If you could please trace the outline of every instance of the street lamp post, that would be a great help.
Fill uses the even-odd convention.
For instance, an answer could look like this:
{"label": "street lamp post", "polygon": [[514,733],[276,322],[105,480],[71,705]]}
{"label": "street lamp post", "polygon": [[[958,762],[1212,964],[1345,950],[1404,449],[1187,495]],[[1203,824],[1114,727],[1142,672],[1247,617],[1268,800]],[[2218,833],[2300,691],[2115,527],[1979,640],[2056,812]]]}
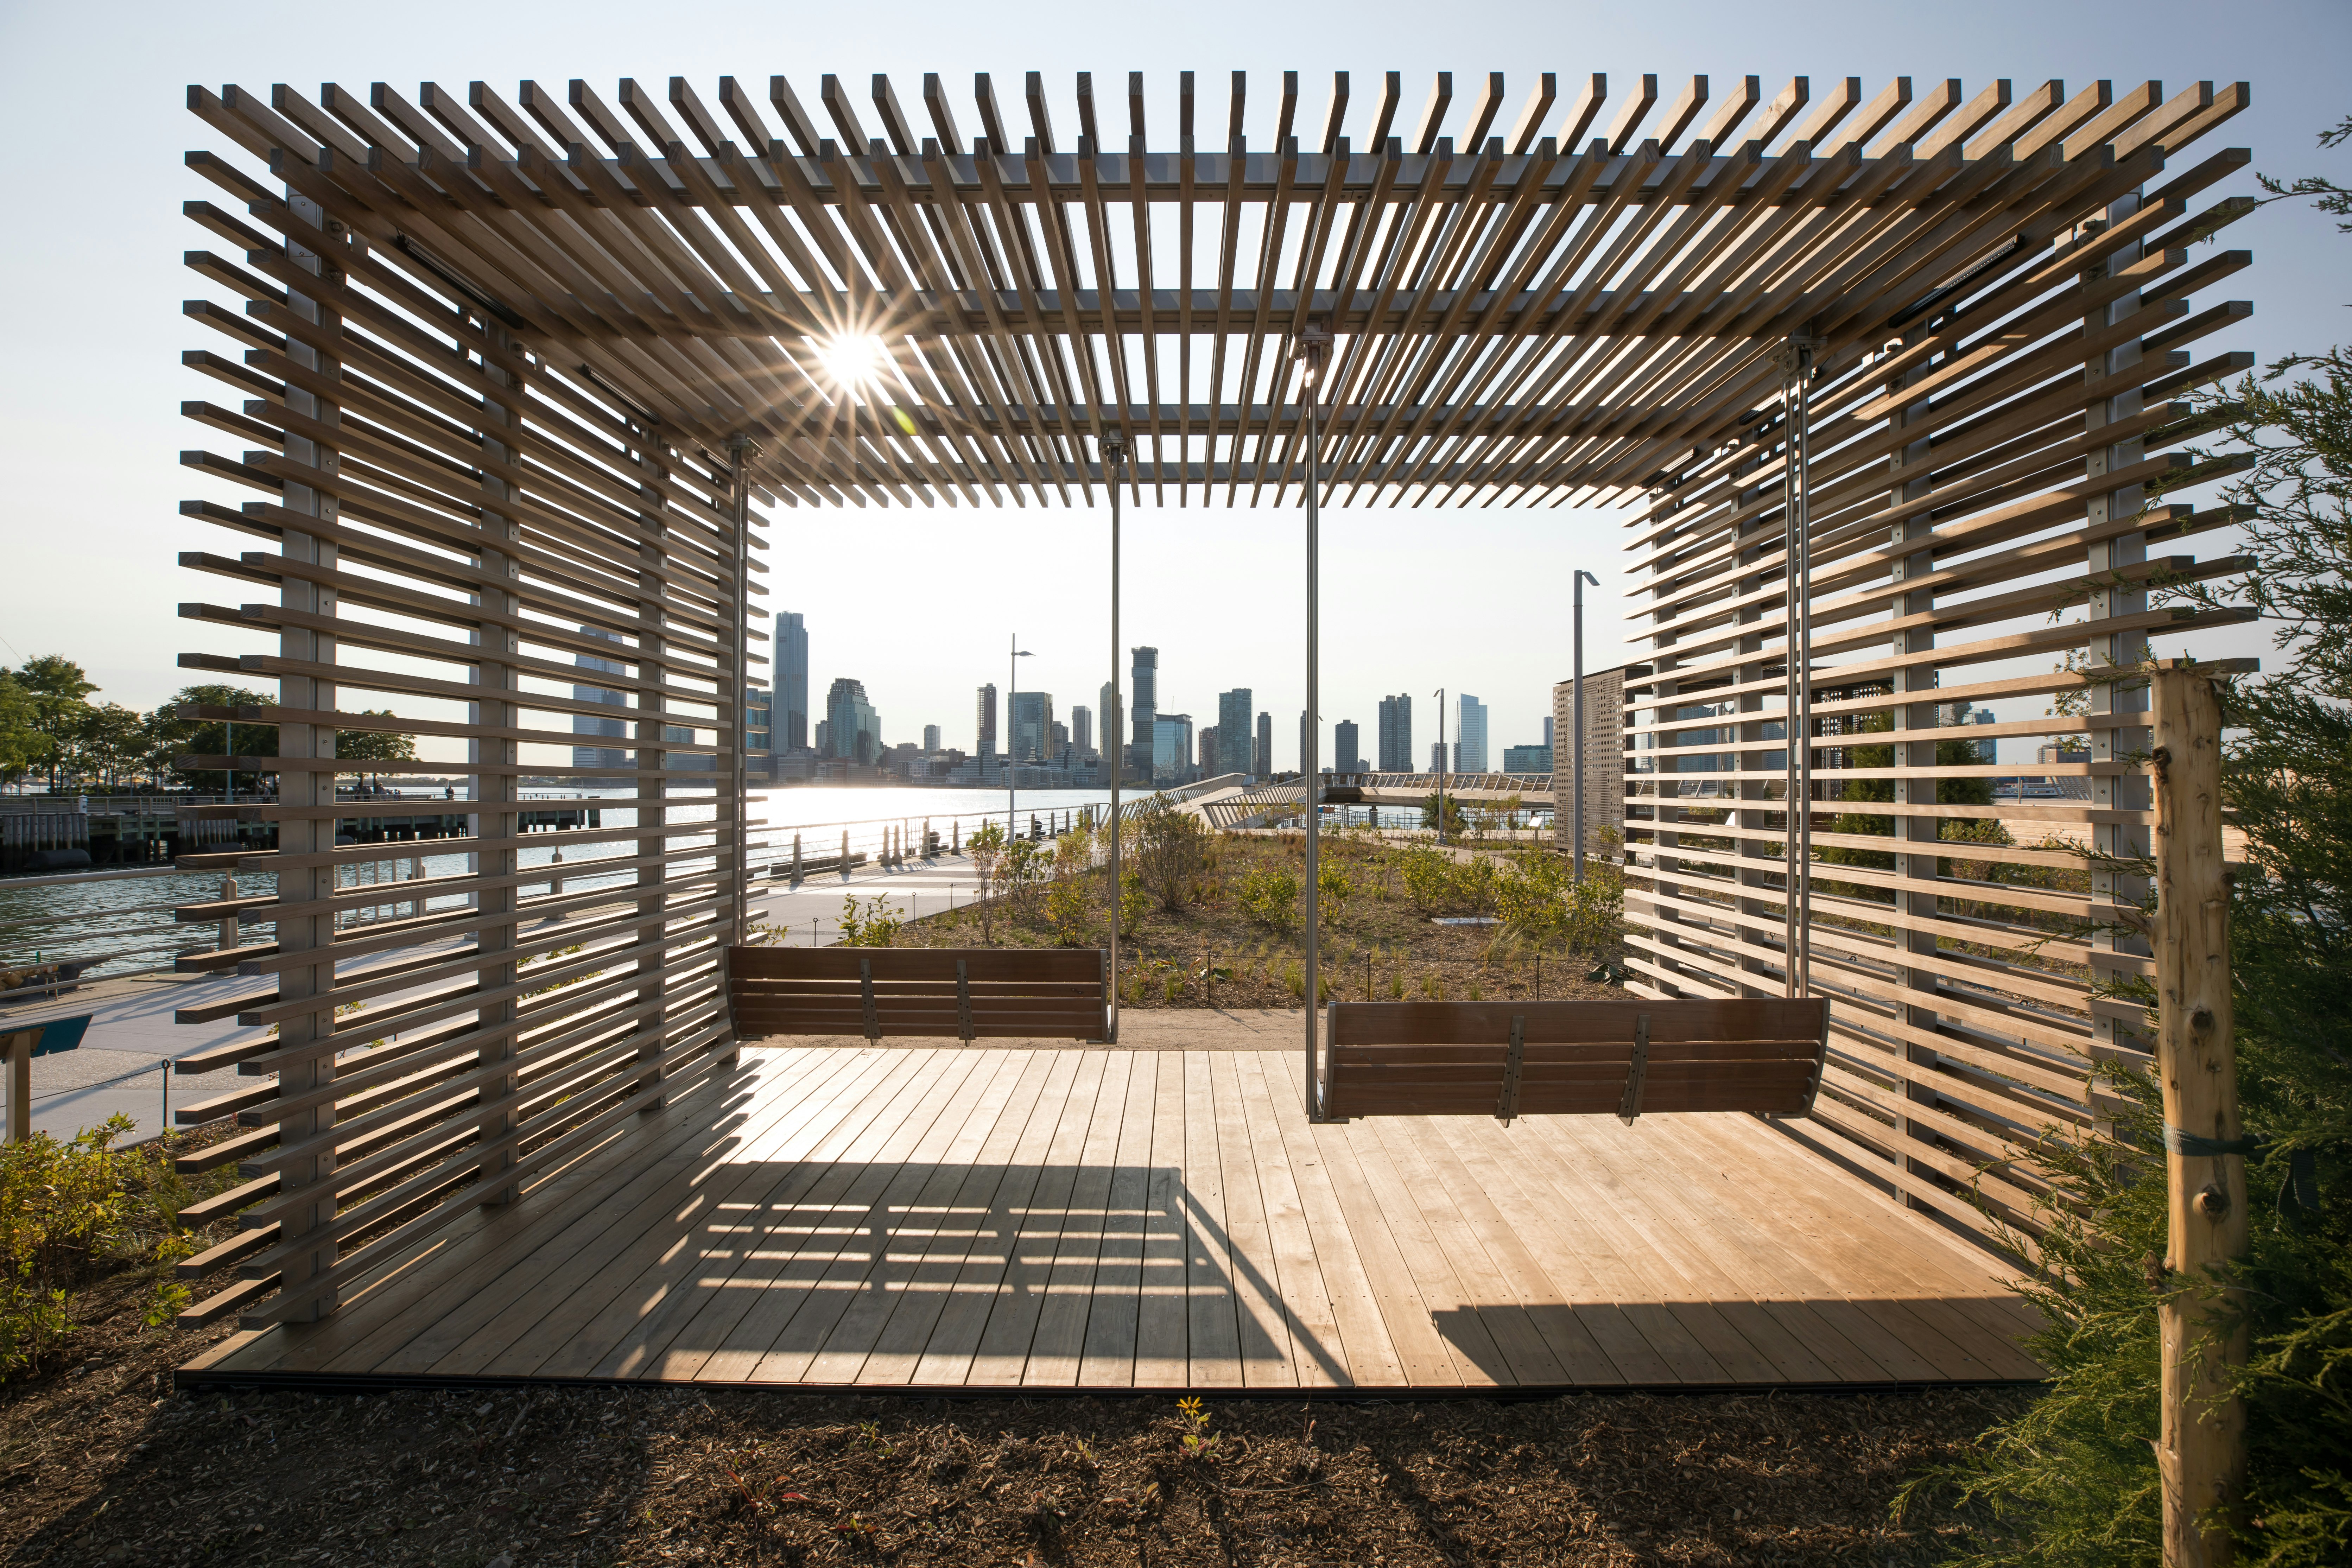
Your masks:
{"label": "street lamp post", "polygon": [[1117,1044],[1118,1021],[1118,949],[1121,883],[1121,780],[1123,770],[1118,738],[1125,730],[1120,646],[1120,491],[1128,449],[1123,435],[1114,429],[1100,437],[1099,446],[1110,502],[1110,596],[1111,710],[1102,716],[1102,752],[1110,763],[1108,930],[1108,1042]]}
{"label": "street lamp post", "polygon": [[[1574,880],[1580,883],[1583,876],[1586,849],[1585,799],[1583,783],[1585,743],[1583,667],[1583,586],[1588,582],[1598,587],[1598,578],[1580,568],[1573,575],[1572,615],[1573,633],[1571,726],[1572,859]],[[1557,814],[1557,798],[1555,795],[1555,821]]]}
{"label": "street lamp post", "polygon": [[1017,687],[1017,658],[1032,656],[1029,650],[1019,650],[1017,634],[1011,636],[1008,686],[1004,716],[1005,765],[1008,792],[1008,826],[1006,845],[1008,852],[1016,835],[1015,821],[1015,742],[1013,715],[1013,700]]}

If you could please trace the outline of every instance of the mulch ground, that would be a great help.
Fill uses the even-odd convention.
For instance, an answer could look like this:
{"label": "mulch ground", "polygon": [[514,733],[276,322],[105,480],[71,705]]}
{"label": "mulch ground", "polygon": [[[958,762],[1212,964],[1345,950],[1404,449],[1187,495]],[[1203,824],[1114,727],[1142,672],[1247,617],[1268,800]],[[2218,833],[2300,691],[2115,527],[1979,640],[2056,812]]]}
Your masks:
{"label": "mulch ground", "polygon": [[93,1289],[71,1353],[38,1377],[0,1392],[0,1561],[9,1564],[431,1564],[437,1568],[699,1563],[1276,1565],[1931,1563],[1948,1554],[1958,1521],[1939,1513],[1892,1520],[1888,1501],[1907,1475],[1953,1457],[2029,1395],[2012,1390],[1958,1390],[1907,1396],[1584,1396],[1542,1401],[1344,1404],[1206,1400],[1197,1424],[1171,1399],[866,1399],[704,1390],[512,1389],[334,1394],[173,1392],[170,1370],[222,1332],[140,1330],[135,1280]]}

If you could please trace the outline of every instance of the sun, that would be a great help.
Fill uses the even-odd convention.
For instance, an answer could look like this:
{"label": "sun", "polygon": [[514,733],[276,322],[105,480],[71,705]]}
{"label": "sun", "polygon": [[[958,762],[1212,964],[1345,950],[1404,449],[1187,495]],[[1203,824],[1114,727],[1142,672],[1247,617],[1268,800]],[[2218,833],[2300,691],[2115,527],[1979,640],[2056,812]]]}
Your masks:
{"label": "sun", "polygon": [[862,387],[879,381],[889,365],[888,348],[880,337],[870,334],[843,334],[823,341],[815,346],[815,354],[835,384],[846,390]]}

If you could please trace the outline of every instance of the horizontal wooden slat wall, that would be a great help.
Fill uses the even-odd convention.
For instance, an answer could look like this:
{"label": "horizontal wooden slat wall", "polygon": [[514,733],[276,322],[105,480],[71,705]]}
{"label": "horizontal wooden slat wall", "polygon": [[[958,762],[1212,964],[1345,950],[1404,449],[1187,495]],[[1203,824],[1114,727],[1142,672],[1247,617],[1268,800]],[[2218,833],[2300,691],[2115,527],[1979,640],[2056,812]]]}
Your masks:
{"label": "horizontal wooden slat wall", "polygon": [[[206,713],[278,731],[280,754],[235,763],[280,779],[276,797],[214,811],[277,824],[277,850],[183,860],[276,875],[277,896],[243,899],[242,917],[276,936],[198,963],[275,980],[274,989],[183,1009],[184,1020],[236,1016],[247,1029],[183,1068],[238,1065],[254,1087],[179,1110],[182,1124],[230,1118],[253,1131],[194,1158],[202,1166],[234,1159],[247,1181],[209,1208],[240,1208],[253,1238],[242,1286],[198,1311],[240,1310],[247,1325],[320,1318],[392,1258],[476,1204],[512,1201],[527,1181],[614,1135],[733,1052],[720,965],[739,917],[742,800],[736,768],[745,653],[736,487],[751,481],[718,429],[669,421],[599,377],[578,353],[411,247],[383,215],[388,191],[360,157],[323,155],[278,110],[235,91],[199,105],[246,154],[189,159],[229,200],[190,202],[187,214],[236,255],[190,251],[187,264],[215,290],[185,312],[228,341],[186,353],[185,363],[235,394],[183,409],[248,449],[183,453],[189,469],[258,499],[185,503],[191,521],[222,531],[182,563],[268,596],[262,603],[186,604],[181,614],[229,634],[181,661],[193,679],[278,688],[278,703]],[[343,730],[412,731],[422,760],[382,771],[464,777],[446,810],[465,823],[461,837],[368,842],[385,817],[431,816],[441,801],[337,796],[337,735]],[[521,864],[527,814],[593,809],[604,826],[564,835],[573,885]],[[575,715],[620,721],[601,763],[575,766]],[[417,856],[464,857],[462,871],[391,881],[384,874]],[[572,779],[624,787],[583,795]]]}
{"label": "horizontal wooden slat wall", "polygon": [[[2145,683],[2116,677],[2148,658],[2150,638],[2189,638],[2230,618],[2152,605],[2150,585],[2231,573],[2240,562],[2180,547],[2237,518],[2180,499],[2233,469],[2179,447],[2208,427],[2178,396],[2252,363],[2214,341],[2251,308],[2211,297],[2250,261],[2245,252],[2193,243],[2249,208],[2236,200],[2197,211],[2200,193],[2248,160],[2240,149],[2181,159],[2181,137],[2129,149],[2131,119],[2168,101],[2155,84],[2098,98],[2047,181],[2023,198],[1998,189],[1957,208],[1905,288],[1827,308],[1789,330],[1818,342],[1809,391],[1811,649],[1810,985],[1833,1001],[1832,1054],[1808,1138],[1873,1173],[1891,1194],[1988,1238],[2032,1234],[2042,1187],[2011,1159],[2049,1127],[2087,1128],[2103,1117],[2090,1064],[2141,1055],[2140,1006],[2111,991],[2151,973],[2136,922],[2152,821]],[[1774,358],[1786,338],[1753,344],[1744,430],[1692,443],[1658,474],[1630,544],[1654,673],[1628,684],[1629,942],[1635,989],[1656,995],[1780,995],[1786,985],[1788,422]],[[1969,805],[1953,783],[2022,773],[2087,780],[2088,798]],[[2086,759],[1990,765],[1938,742],[2081,736]],[[1955,730],[1956,711],[1999,704],[2003,721]],[[2203,83],[2182,100],[2214,104]]]}

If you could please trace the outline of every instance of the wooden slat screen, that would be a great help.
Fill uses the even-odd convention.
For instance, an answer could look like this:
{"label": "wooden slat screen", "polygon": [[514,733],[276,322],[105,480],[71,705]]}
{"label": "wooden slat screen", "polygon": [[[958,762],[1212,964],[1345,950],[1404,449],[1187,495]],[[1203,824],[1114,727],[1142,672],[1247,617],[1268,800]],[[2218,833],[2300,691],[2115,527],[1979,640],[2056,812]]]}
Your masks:
{"label": "wooden slat screen", "polygon": [[[226,338],[184,359],[229,393],[183,410],[247,449],[184,453],[185,467],[257,500],[188,501],[183,512],[218,532],[183,563],[249,590],[264,602],[191,603],[181,614],[226,634],[181,661],[193,680],[279,688],[276,704],[205,711],[238,727],[276,726],[280,754],[235,764],[278,775],[275,798],[207,811],[276,824],[277,850],[183,861],[276,874],[277,897],[245,900],[246,921],[274,923],[275,938],[205,963],[275,979],[275,989],[227,1004],[250,1028],[196,1065],[237,1063],[255,1089],[181,1110],[183,1123],[235,1115],[243,1185],[224,1201],[267,1235],[236,1301],[248,1325],[320,1317],[372,1270],[474,1204],[512,1200],[524,1180],[594,1145],[730,1054],[720,954],[735,935],[741,812],[736,765],[742,636],[734,468],[720,443],[669,424],[602,379],[560,341],[530,330],[352,205],[365,156],[289,155],[309,109],[230,91],[205,110],[251,156],[189,158],[228,199],[189,202],[188,215],[230,252],[191,251],[188,266],[243,308],[192,300],[186,317]],[[338,797],[337,735],[378,730],[415,733],[419,761],[362,764],[395,787],[405,775],[462,776],[449,801]],[[520,863],[532,816],[594,809],[602,825],[561,836],[569,886]],[[463,870],[394,881],[386,873],[419,855],[464,857]],[[451,837],[376,839],[445,812]],[[374,111],[327,96],[369,123]]]}
{"label": "wooden slat screen", "polygon": [[[2236,149],[2175,164],[2114,130],[2123,104],[2167,105],[2154,84],[2121,98],[2085,95],[2099,142],[2035,140],[2059,153],[2029,201],[1992,195],[1954,216],[1973,236],[1913,274],[1904,310],[1814,318],[1819,368],[1810,386],[1812,667],[1811,987],[1833,1001],[1831,1058],[1810,1133],[1916,1205],[1990,1238],[2005,1223],[2031,1236],[2041,1186],[2009,1160],[2049,1126],[2090,1127],[2104,1114],[2087,1075],[2095,1059],[2141,1056],[2140,1007],[2107,991],[2151,971],[2134,931],[2151,824],[2146,682],[2116,676],[2149,658],[2150,639],[2189,637],[2234,618],[2167,608],[2151,588],[2232,573],[2237,560],[2182,549],[2236,516],[2179,499],[2235,468],[2182,447],[2211,426],[2179,398],[2252,362],[2215,343],[2251,307],[2212,296],[2249,263],[2247,252],[2197,244],[2251,206],[2200,195],[2248,158]],[[1776,381],[1759,376],[1741,433],[1696,442],[1657,473],[1629,545],[1653,666],[1627,678],[1628,920],[1635,989],[1663,996],[1779,995],[1785,983],[1787,574],[1783,567],[1788,422]],[[2064,780],[2055,796],[1968,805],[1952,784],[2005,774]],[[2042,735],[2080,739],[2054,760],[1988,762],[1944,745],[1997,739],[2011,759]],[[2160,110],[2201,126],[2244,96],[2200,86]],[[2011,705],[2000,723],[1954,725],[1994,702]]]}

